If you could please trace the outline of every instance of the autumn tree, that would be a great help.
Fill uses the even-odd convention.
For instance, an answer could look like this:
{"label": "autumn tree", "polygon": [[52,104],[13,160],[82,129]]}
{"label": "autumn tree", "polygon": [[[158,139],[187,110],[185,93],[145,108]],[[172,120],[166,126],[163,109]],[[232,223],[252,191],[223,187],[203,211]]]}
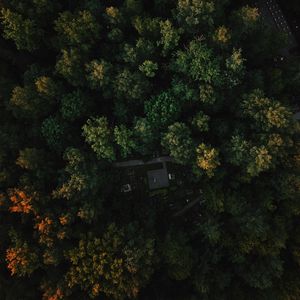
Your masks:
{"label": "autumn tree", "polygon": [[11,275],[22,277],[30,274],[34,272],[39,266],[39,259],[38,254],[35,248],[31,247],[26,241],[22,241],[14,232],[11,232],[11,238],[13,243],[12,247],[8,248],[6,251],[6,257],[7,267],[10,271]]}
{"label": "autumn tree", "polygon": [[18,50],[24,50],[33,51],[39,48],[40,43],[43,36],[43,32],[35,22],[35,21],[25,17],[18,13],[14,12],[9,9],[1,8],[1,22],[4,27],[4,36],[6,39],[10,39],[14,41]]}
{"label": "autumn tree", "polygon": [[136,229],[130,225],[126,228],[119,228],[114,224],[110,224],[101,237],[89,237],[79,241],[79,246],[69,251],[66,255],[71,264],[67,277],[69,287],[73,287],[79,285],[82,289],[87,291],[90,297],[94,298],[100,295],[104,294],[115,299],[123,299],[126,297],[136,298],[142,286],[146,284],[153,272],[153,265],[155,257],[153,240],[149,239],[144,239],[138,233]]}

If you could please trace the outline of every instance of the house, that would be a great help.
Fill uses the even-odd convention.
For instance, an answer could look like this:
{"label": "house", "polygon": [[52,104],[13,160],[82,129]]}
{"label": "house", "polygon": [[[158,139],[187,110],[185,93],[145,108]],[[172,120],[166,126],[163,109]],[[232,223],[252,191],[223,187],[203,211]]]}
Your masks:
{"label": "house", "polygon": [[162,169],[152,170],[148,171],[147,174],[149,189],[152,190],[156,189],[165,188],[169,186],[169,181],[167,169],[166,170],[165,165]]}
{"label": "house", "polygon": [[[167,162],[174,162],[172,158],[168,156],[163,156],[159,157],[156,157],[148,161],[138,160],[132,160],[121,162],[117,162],[113,165],[119,168],[123,168],[126,170],[131,170],[131,174],[132,173],[136,174],[131,176],[125,175],[130,178],[130,182],[134,183],[138,177],[144,176],[147,182],[149,190],[153,190],[165,188],[169,187],[171,181],[175,181],[175,174],[168,172],[167,167]],[[133,184],[129,183],[125,183],[120,190],[125,193],[134,190]]]}

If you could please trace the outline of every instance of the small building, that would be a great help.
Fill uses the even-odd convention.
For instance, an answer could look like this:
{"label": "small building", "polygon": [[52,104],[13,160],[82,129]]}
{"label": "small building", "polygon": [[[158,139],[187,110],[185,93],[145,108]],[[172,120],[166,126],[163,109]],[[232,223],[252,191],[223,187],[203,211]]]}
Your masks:
{"label": "small building", "polygon": [[163,169],[151,170],[147,172],[147,173],[149,188],[151,190],[163,188],[165,188],[169,186],[169,182],[168,173],[166,168],[161,168]]}
{"label": "small building", "polygon": [[154,158],[148,161],[138,160],[132,160],[114,163],[114,166],[118,168],[125,169],[124,176],[126,178],[126,182],[121,186],[121,192],[126,193],[136,190],[142,183],[145,179],[145,184],[148,184],[149,189],[152,190],[161,189],[169,187],[171,181],[175,181],[175,174],[168,172],[167,163],[174,162],[172,158],[168,156],[157,156],[157,153]]}

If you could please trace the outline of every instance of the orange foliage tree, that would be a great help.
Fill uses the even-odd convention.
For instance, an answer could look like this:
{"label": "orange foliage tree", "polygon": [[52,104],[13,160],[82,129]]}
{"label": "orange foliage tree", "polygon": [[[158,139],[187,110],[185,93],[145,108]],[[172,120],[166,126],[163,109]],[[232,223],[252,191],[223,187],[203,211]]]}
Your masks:
{"label": "orange foliage tree", "polygon": [[10,200],[12,204],[9,208],[10,213],[11,212],[18,213],[22,213],[26,214],[30,213],[33,209],[32,204],[32,196],[30,196],[26,193],[23,191],[16,188],[9,191]]}

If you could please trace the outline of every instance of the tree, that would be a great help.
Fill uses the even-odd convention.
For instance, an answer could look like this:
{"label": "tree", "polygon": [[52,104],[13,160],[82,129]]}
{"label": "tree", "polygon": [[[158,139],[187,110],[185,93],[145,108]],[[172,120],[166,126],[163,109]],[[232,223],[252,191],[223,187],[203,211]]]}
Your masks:
{"label": "tree", "polygon": [[242,23],[246,31],[253,30],[257,25],[257,21],[260,15],[259,10],[257,7],[251,7],[247,5],[245,6],[244,6],[237,11],[237,18],[239,18],[241,23]]}
{"label": "tree", "polygon": [[60,149],[62,145],[61,141],[63,138],[65,131],[64,125],[63,125],[57,117],[51,116],[49,117],[43,121],[41,128],[41,132],[46,141],[49,146],[54,148],[55,149]]}
{"label": "tree", "polygon": [[174,158],[176,162],[183,164],[188,164],[193,161],[194,143],[191,137],[191,133],[188,127],[183,123],[176,122],[168,127],[167,133],[163,136],[162,141],[162,146],[167,149],[170,153],[170,155]]}
{"label": "tree", "polygon": [[125,125],[119,125],[121,126],[116,126],[114,129],[114,135],[116,143],[119,145],[121,154],[122,157],[125,158],[131,154],[136,148],[136,144],[134,139],[133,138],[133,132],[129,129],[124,126]]}
{"label": "tree", "polygon": [[213,86],[209,84],[201,84],[200,87],[199,96],[199,100],[205,104],[213,104],[216,100],[216,91],[215,93]]}
{"label": "tree", "polygon": [[1,21],[4,28],[4,36],[6,39],[10,39],[14,41],[18,50],[27,50],[31,52],[39,48],[40,43],[43,36],[43,32],[37,25],[34,20],[32,20],[25,18],[20,14],[14,12],[9,9],[1,8]]}
{"label": "tree", "polygon": [[19,151],[19,155],[16,161],[16,164],[22,168],[28,170],[37,170],[41,165],[42,167],[43,161],[45,156],[42,150],[39,150],[35,148],[26,148],[24,149]]}
{"label": "tree", "polygon": [[248,173],[251,177],[258,176],[261,172],[274,170],[277,166],[286,161],[288,153],[292,146],[291,140],[289,136],[284,137],[277,133],[269,133],[260,135],[260,140],[255,143],[251,140],[246,140],[243,136],[239,135],[233,136],[232,137],[228,154],[229,154],[229,162],[239,167]]}
{"label": "tree", "polygon": [[56,97],[59,91],[59,87],[58,86],[54,81],[53,79],[47,76],[41,76],[36,79],[35,84],[36,90],[40,96],[44,97],[48,99],[51,99]]}
{"label": "tree", "polygon": [[256,126],[266,131],[274,129],[284,129],[288,127],[290,123],[291,119],[291,112],[277,101],[269,99],[263,96],[263,92],[259,90],[255,90],[250,94],[246,95],[242,107],[244,115],[252,118]]}
{"label": "tree", "polygon": [[140,153],[145,154],[146,154],[151,151],[152,148],[155,143],[155,140],[157,140],[157,138],[150,123],[144,118],[140,118],[135,120],[134,130],[134,134],[136,138],[137,142],[137,149]]}
{"label": "tree", "polygon": [[187,82],[181,79],[173,79],[171,88],[172,92],[176,98],[181,99],[181,102],[185,104],[190,104],[194,102],[197,102],[198,98],[199,98],[197,89],[192,86]]}
{"label": "tree", "polygon": [[231,38],[230,30],[226,27],[224,25],[219,27],[218,27],[215,32],[214,37],[213,37],[215,41],[221,45],[227,45]]}
{"label": "tree", "polygon": [[83,116],[84,115],[87,104],[87,98],[84,98],[84,94],[79,90],[77,90],[73,92],[62,96],[61,103],[61,113],[63,118],[69,121],[73,121]]}
{"label": "tree", "polygon": [[71,84],[71,85],[76,86],[82,86],[85,82],[84,78],[85,79],[84,75],[82,71],[84,65],[82,61],[83,61],[83,55],[78,48],[71,48],[69,49],[62,49],[60,58],[58,59],[55,67],[57,72]]}
{"label": "tree", "polygon": [[46,99],[39,96],[34,89],[30,86],[25,85],[25,87],[17,86],[13,89],[9,105],[14,114],[18,118],[33,119],[37,119],[43,116],[47,115],[53,106],[54,102],[50,99]]}
{"label": "tree", "polygon": [[175,28],[170,20],[166,19],[168,20],[162,21],[160,22],[160,26],[161,40],[157,44],[162,46],[162,53],[165,57],[171,51],[172,51],[178,46],[180,38],[180,35],[183,33],[182,30]]}
{"label": "tree", "polygon": [[110,81],[110,76],[112,76],[111,72],[112,66],[111,64],[103,60],[99,61],[98,60],[94,60],[87,64],[86,63],[87,79],[87,80],[89,84],[92,89],[97,89],[105,87],[107,87]]}
{"label": "tree", "polygon": [[139,66],[139,70],[144,73],[147,77],[151,77],[151,78],[155,76],[155,73],[158,69],[157,63],[155,63],[149,60],[147,60],[143,62],[143,64]]}
{"label": "tree", "polygon": [[[80,211],[80,217],[89,221],[90,223],[100,212],[100,208],[102,204],[103,196],[105,189],[101,182],[108,180],[109,176],[107,171],[105,179],[104,179],[102,166],[95,163],[82,151],[77,148],[68,147],[64,152],[63,158],[66,163],[64,170],[62,170],[61,175],[58,179],[59,184],[52,193],[53,197],[61,199],[71,200],[70,216],[65,214],[59,221],[64,225],[70,222],[74,217],[73,213],[76,208],[75,203],[78,203],[83,206],[77,210]],[[89,210],[89,218],[82,217],[88,214],[84,213]],[[108,182],[105,182],[106,187],[109,187]]]}
{"label": "tree", "polygon": [[74,46],[79,47],[85,50],[89,49],[94,42],[99,39],[99,33],[100,27],[95,18],[91,12],[85,10],[74,14],[69,11],[66,11],[60,14],[58,19],[55,22],[55,29],[58,33],[59,40],[62,47]]}
{"label": "tree", "polygon": [[145,94],[148,90],[149,89],[149,85],[148,83],[141,74],[136,72],[132,72],[127,69],[123,69],[125,70],[120,71],[116,77],[113,84],[114,84],[114,91],[117,97],[121,99],[123,98],[127,99],[131,102],[134,103],[138,100],[140,102],[142,102],[144,98]]}
{"label": "tree", "polygon": [[201,132],[205,132],[209,131],[209,128],[208,123],[210,119],[210,117],[202,112],[203,111],[200,111],[194,116],[192,120],[192,124],[197,130]]}
{"label": "tree", "polygon": [[26,241],[22,241],[14,232],[11,232],[11,238],[13,243],[13,247],[8,248],[6,251],[6,256],[7,268],[11,271],[11,275],[15,275],[21,277],[29,275],[35,271],[39,266],[39,262],[38,255],[35,248],[29,246],[29,245]]}
{"label": "tree", "polygon": [[143,239],[136,228],[130,226],[126,228],[119,228],[114,224],[110,224],[101,237],[90,237],[79,241],[78,247],[74,248],[67,253],[67,257],[71,264],[70,270],[67,275],[67,281],[70,288],[78,284],[82,289],[87,291],[90,297],[95,298],[103,293],[107,296],[117,299],[124,299],[125,297],[136,298],[141,287],[146,284],[153,272],[154,254],[154,244],[152,239]]}
{"label": "tree", "polygon": [[262,171],[268,170],[270,168],[272,161],[272,156],[271,156],[266,148],[262,146],[263,147],[257,148],[259,147],[253,147],[250,151],[250,155],[252,159],[247,169],[248,173],[253,176],[257,174]]}
{"label": "tree", "polygon": [[152,125],[155,128],[163,128],[169,125],[173,122],[179,117],[180,111],[180,104],[178,100],[169,92],[164,92],[160,94],[145,102],[145,111],[147,119]]}
{"label": "tree", "polygon": [[197,154],[197,164],[199,168],[203,169],[208,176],[208,177],[212,177],[214,174],[215,169],[220,165],[219,155],[219,151],[217,149],[210,146],[204,144],[204,143],[200,143],[196,150]]}
{"label": "tree", "polygon": [[195,257],[192,248],[188,245],[187,236],[182,232],[169,232],[163,244],[162,248],[164,260],[167,265],[168,275],[169,273],[170,278],[174,279],[178,281],[185,280],[191,276],[191,272],[193,267],[195,263]]}
{"label": "tree", "polygon": [[159,18],[142,17],[138,16],[134,18],[133,25],[135,29],[136,29],[140,36],[147,37],[147,38],[156,37],[159,35],[159,27],[160,29],[159,22],[160,22]]}
{"label": "tree", "polygon": [[8,191],[9,192],[10,200],[12,205],[9,207],[9,211],[15,213],[20,213],[27,214],[31,213],[34,209],[33,208],[33,196],[19,189],[15,188]]}
{"label": "tree", "polygon": [[82,128],[84,137],[86,142],[91,145],[91,147],[94,151],[97,154],[98,158],[106,159],[111,161],[115,160],[115,154],[112,142],[112,135],[110,130],[108,126],[108,120],[104,117],[100,117],[96,118],[88,119],[86,123]]}
{"label": "tree", "polygon": [[190,77],[194,80],[198,80],[208,84],[220,85],[221,82],[220,65],[218,58],[215,58],[211,50],[203,41],[199,40],[194,40],[190,42],[188,47],[186,51],[181,50],[177,52],[175,61],[174,61],[172,66],[175,72],[178,72]]}
{"label": "tree", "polygon": [[175,17],[181,25],[185,27],[186,30],[195,31],[195,26],[202,25],[210,26],[213,25],[213,21],[212,14],[214,12],[215,8],[213,1],[193,0],[178,0],[176,14],[175,12]]}
{"label": "tree", "polygon": [[231,57],[226,60],[226,65],[227,69],[226,74],[228,84],[232,86],[235,86],[239,84],[244,74],[244,63],[243,65],[244,60],[242,57],[241,53],[241,49],[237,50],[238,49],[233,49],[233,53],[232,53]]}
{"label": "tree", "polygon": [[[283,60],[278,59],[286,47],[286,36],[277,33],[251,1],[209,0],[159,0],[149,1],[131,0],[119,1],[0,0],[0,195],[0,262],[0,299],[44,300],[104,298],[109,299],[202,299],[206,300],[299,299],[300,233],[300,166],[299,123],[292,118],[299,93],[300,64],[296,48]],[[149,190],[148,181],[150,174],[157,183],[169,182],[167,188]],[[130,159],[144,161],[140,166],[123,167],[134,163]],[[126,160],[121,168],[117,160]],[[160,170],[163,160],[167,170]]]}

